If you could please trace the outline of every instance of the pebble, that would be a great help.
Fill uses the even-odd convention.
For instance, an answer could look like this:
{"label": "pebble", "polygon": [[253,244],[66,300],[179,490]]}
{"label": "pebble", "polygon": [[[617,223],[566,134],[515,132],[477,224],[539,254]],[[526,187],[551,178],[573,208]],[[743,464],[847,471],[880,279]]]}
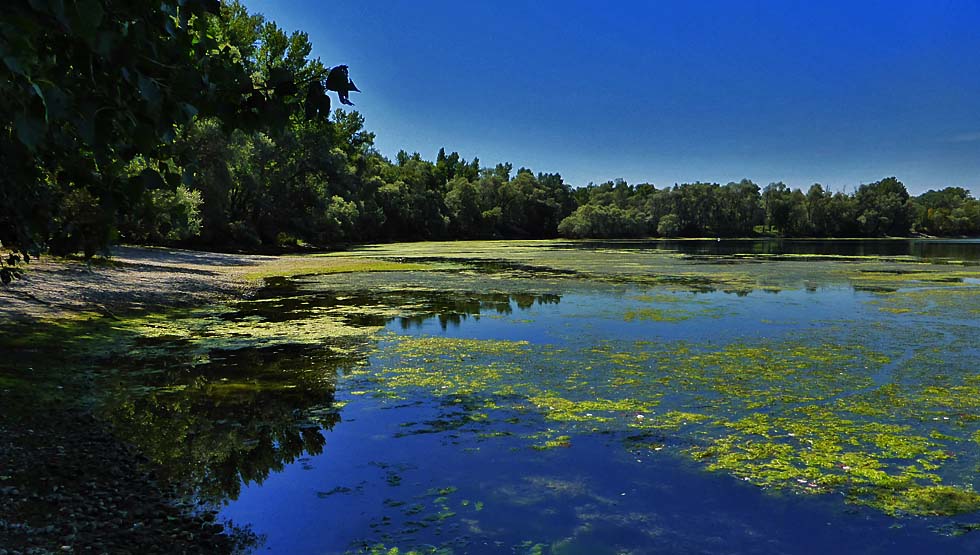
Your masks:
{"label": "pebble", "polygon": [[[140,458],[114,439],[95,418],[56,408],[18,416],[0,412],[0,466],[3,472],[0,490],[0,555],[16,555],[66,553],[137,553],[149,555],[177,553],[232,553],[232,541],[211,514],[190,514],[187,506],[178,506],[176,490],[170,487],[163,489],[142,469]],[[31,516],[29,525],[21,512],[26,508]],[[38,514],[46,515],[38,522]]]}

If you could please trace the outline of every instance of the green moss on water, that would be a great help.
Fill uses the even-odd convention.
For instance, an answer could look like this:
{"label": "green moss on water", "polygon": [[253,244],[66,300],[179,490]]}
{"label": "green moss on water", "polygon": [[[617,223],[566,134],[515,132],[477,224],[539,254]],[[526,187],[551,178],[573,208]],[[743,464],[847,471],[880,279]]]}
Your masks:
{"label": "green moss on water", "polygon": [[443,269],[445,265],[441,266],[419,263],[407,263],[359,258],[352,258],[334,255],[305,255],[301,256],[281,256],[268,263],[262,265],[256,270],[246,274],[244,279],[256,281],[269,278],[294,276],[343,273],[366,272],[421,271],[436,269]]}
{"label": "green moss on water", "polygon": [[431,546],[427,546],[407,549],[403,549],[396,547],[389,547],[383,543],[370,545],[355,551],[347,551],[351,554],[370,555],[451,555],[455,552],[449,548],[439,548]]}
{"label": "green moss on water", "polygon": [[642,303],[655,303],[659,304],[664,303],[674,303],[681,302],[683,298],[679,294],[659,293],[644,293],[644,294],[631,295],[630,299]]}
{"label": "green moss on water", "polygon": [[[945,406],[953,410],[972,411],[980,395],[974,382],[920,387],[915,396],[898,384],[875,385],[875,375],[894,360],[890,356],[852,343],[803,341],[761,344],[735,343],[712,348],[707,345],[639,341],[624,345],[612,341],[573,351],[523,342],[448,339],[422,336],[393,338],[388,352],[400,363],[419,361],[420,366],[381,366],[379,389],[420,388],[439,396],[464,394],[483,402],[492,425],[495,410],[532,410],[556,426],[526,437],[535,450],[570,446],[576,433],[633,429],[696,435],[698,444],[683,451],[710,470],[727,473],[762,487],[812,493],[841,492],[852,503],[868,505],[889,513],[936,514],[945,499],[950,500],[947,514],[980,509],[969,489],[945,483],[940,472],[950,462],[948,443],[961,437],[920,431],[901,420],[896,408],[911,404]],[[895,500],[905,491],[915,491],[918,499],[899,506]],[[659,450],[664,444],[650,441],[651,448]]]}
{"label": "green moss on water", "polygon": [[631,322],[635,320],[661,322],[676,322],[686,320],[691,318],[692,314],[686,311],[649,308],[639,308],[626,311],[623,318],[626,322]]}
{"label": "green moss on water", "polygon": [[548,420],[563,422],[608,422],[615,416],[620,416],[624,413],[636,414],[646,412],[656,405],[655,401],[642,402],[632,398],[618,399],[600,399],[575,401],[552,395],[534,395],[528,399],[534,406],[543,411]]}
{"label": "green moss on water", "polygon": [[[923,316],[932,316],[944,318],[956,318],[966,320],[975,320],[980,314],[980,297],[975,286],[964,286],[957,281],[943,287],[936,287],[934,282],[930,286],[907,290],[902,290],[879,296],[871,303],[878,306],[880,311],[898,315],[911,314]],[[910,287],[917,284],[909,283]]]}
{"label": "green moss on water", "polygon": [[201,355],[213,350],[232,350],[246,348],[259,348],[279,345],[322,344],[329,341],[337,346],[361,342],[381,328],[376,326],[353,326],[342,318],[322,311],[310,310],[305,318],[281,320],[265,316],[237,317],[238,309],[234,306],[179,311],[126,318],[113,323],[113,329],[140,340],[129,353],[133,355],[154,354],[154,349],[180,350],[183,354],[191,350]]}
{"label": "green moss on water", "polygon": [[878,491],[873,489],[868,492],[874,499],[873,504],[887,513],[894,515],[904,514],[946,516],[974,512],[980,509],[980,494],[967,487],[941,486],[922,486],[916,485],[896,490],[890,490]]}
{"label": "green moss on water", "polygon": [[[230,461],[244,461],[248,479],[261,480],[268,468],[248,457],[295,439],[296,427],[337,421],[336,407],[322,406],[332,393],[332,375],[350,372],[352,396],[372,395],[382,402],[426,396],[452,413],[403,432],[462,431],[518,449],[552,449],[577,445],[582,434],[602,433],[625,442],[690,457],[704,467],[773,490],[832,494],[891,514],[946,515],[980,510],[971,481],[980,460],[980,379],[976,375],[976,323],[980,310],[975,268],[930,265],[898,258],[854,257],[838,260],[791,257],[685,257],[673,253],[620,250],[586,253],[547,242],[467,244],[423,245],[368,247],[356,253],[290,261],[275,272],[251,277],[316,274],[320,277],[270,282],[270,290],[251,301],[200,310],[183,310],[113,320],[99,316],[3,341],[20,352],[61,343],[107,365],[107,388],[120,392],[111,410],[122,431],[141,442],[153,460],[200,477]],[[654,334],[646,341],[595,340],[586,333],[562,345],[378,332],[388,321],[409,330],[435,317],[444,328],[484,313],[500,317],[499,322],[534,324],[534,317],[515,319],[511,311],[554,302],[567,290],[611,292],[637,303],[607,316],[632,322],[631,332],[650,322],[674,322],[719,314],[716,291],[744,294],[843,286],[882,293],[859,293],[870,313],[786,333],[787,321],[774,318],[765,338],[666,340]],[[438,493],[415,505],[391,505],[419,527],[439,527],[483,506],[451,502],[452,492]],[[0,388],[25,390],[35,379],[12,363],[0,373]],[[309,352],[292,352],[299,347],[329,352],[331,362],[317,365],[319,376],[299,364]],[[350,362],[377,340],[379,350],[368,366]],[[268,358],[245,363],[228,352],[267,351]],[[321,444],[312,435],[291,448],[316,450]],[[396,486],[403,476],[393,471],[380,478]],[[335,275],[355,271],[396,272],[383,275]],[[144,378],[126,381],[121,374],[144,372]],[[271,456],[276,465],[297,452]],[[726,296],[734,312],[743,299]]]}
{"label": "green moss on water", "polygon": [[863,290],[893,290],[919,284],[955,285],[966,279],[980,278],[976,267],[950,261],[935,265],[912,256],[780,254],[688,255],[666,249],[645,248],[595,248],[587,242],[559,240],[555,241],[494,241],[438,242],[363,246],[339,255],[343,257],[396,260],[400,262],[423,261],[427,263],[450,262],[462,265],[482,263],[486,269],[493,263],[499,278],[525,277],[529,274],[543,278],[558,276],[612,283],[626,283],[655,286],[674,291],[723,291],[740,294],[756,291],[772,291],[838,284],[852,285]]}
{"label": "green moss on water", "polygon": [[[942,478],[926,470],[938,468],[949,456],[942,446],[931,439],[913,434],[910,427],[852,420],[824,407],[806,407],[791,411],[783,418],[757,414],[724,424],[731,432],[715,437],[707,446],[691,448],[688,452],[693,457],[706,463],[710,470],[721,470],[760,486],[793,489],[807,494],[840,490],[853,502],[874,506],[887,512],[895,512],[883,502],[908,491],[934,487]],[[968,509],[965,505],[947,509],[953,512],[980,509],[980,504]],[[912,503],[903,511],[918,514],[933,514],[915,510]]]}
{"label": "green moss on water", "polygon": [[[638,415],[637,421],[629,424],[633,427],[648,429],[677,431],[684,427],[702,424],[714,420],[712,417],[705,414],[690,412],[672,410],[662,414],[649,416]],[[654,446],[658,447],[661,445],[657,444]]]}
{"label": "green moss on water", "polygon": [[[661,450],[664,436],[676,433],[681,452],[712,471],[722,472],[762,487],[804,493],[832,493],[891,514],[956,514],[980,509],[964,471],[977,466],[978,421],[970,416],[980,413],[978,384],[963,375],[977,354],[969,348],[980,309],[974,280],[980,276],[974,267],[926,264],[904,257],[815,257],[811,256],[687,257],[670,253],[561,249],[548,242],[513,243],[417,244],[403,248],[367,247],[348,255],[391,259],[401,263],[447,262],[471,269],[450,280],[431,273],[404,278],[420,290],[458,287],[485,290],[516,283],[559,290],[586,282],[626,292],[635,304],[619,314],[629,323],[674,322],[719,314],[717,305],[698,303],[690,292],[719,291],[747,295],[753,292],[848,286],[863,292],[876,316],[856,315],[853,322],[828,322],[789,336],[775,329],[767,339],[726,342],[582,340],[563,347],[525,342],[384,334],[372,367],[361,372],[357,388],[384,399],[414,397],[422,393],[460,406],[474,418],[462,418],[482,440],[524,437],[524,448],[549,449],[571,445],[579,434],[602,432],[646,439],[629,443]],[[962,322],[963,329],[937,334],[907,324],[925,317]],[[513,434],[500,428],[514,416],[536,431]],[[942,345],[932,353],[906,352],[909,345]],[[368,286],[390,287],[376,278]],[[770,328],[786,327],[777,317]]]}
{"label": "green moss on water", "polygon": [[881,269],[863,269],[851,275],[850,279],[855,285],[863,287],[909,287],[926,285],[931,286],[958,286],[963,284],[965,279],[975,279],[980,278],[980,272],[973,268],[963,269],[947,266],[922,263],[908,265],[900,269],[885,270]]}
{"label": "green moss on water", "polygon": [[532,448],[539,450],[544,450],[558,448],[566,448],[571,446],[571,436],[567,435],[561,435],[547,440],[542,443],[533,445]]}

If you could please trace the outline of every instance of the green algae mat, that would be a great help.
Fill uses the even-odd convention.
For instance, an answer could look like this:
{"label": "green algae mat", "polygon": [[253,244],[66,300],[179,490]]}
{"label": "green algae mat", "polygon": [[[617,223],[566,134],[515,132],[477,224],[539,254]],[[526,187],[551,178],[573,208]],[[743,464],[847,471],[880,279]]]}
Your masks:
{"label": "green algae mat", "polygon": [[256,297],[239,303],[113,322],[91,336],[113,339],[95,372],[100,410],[122,435],[236,525],[254,530],[259,553],[612,553],[703,552],[785,553],[838,550],[859,553],[979,552],[980,544],[980,426],[980,243],[958,243],[949,257],[933,244],[928,255],[891,243],[829,245],[759,249],[757,244],[532,241],[435,243],[362,247],[336,256],[382,262],[383,273],[357,270],[269,279]]}

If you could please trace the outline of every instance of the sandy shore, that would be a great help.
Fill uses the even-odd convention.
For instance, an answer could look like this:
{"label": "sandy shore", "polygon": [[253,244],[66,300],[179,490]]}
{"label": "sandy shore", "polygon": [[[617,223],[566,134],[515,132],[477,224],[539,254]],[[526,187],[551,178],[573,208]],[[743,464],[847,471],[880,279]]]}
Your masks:
{"label": "sandy shore", "polygon": [[25,266],[25,276],[0,290],[0,334],[6,334],[0,369],[0,555],[62,553],[231,553],[243,540],[240,531],[229,534],[210,512],[202,512],[177,496],[168,484],[156,481],[153,468],[136,452],[113,436],[111,428],[93,416],[88,408],[68,394],[52,400],[30,388],[5,386],[4,377],[27,377],[36,364],[58,364],[57,346],[19,346],[18,335],[45,322],[92,312],[108,316],[194,305],[240,297],[259,285],[262,280],[246,279],[246,274],[268,268],[278,257],[211,253],[155,248],[119,247],[110,260],[91,263],[46,257]]}
{"label": "sandy shore", "polygon": [[24,266],[25,276],[0,289],[0,321],[19,321],[59,317],[85,311],[94,311],[113,314],[177,306],[199,305],[211,301],[243,295],[256,284],[245,279],[245,275],[275,262],[280,257],[215,253],[160,248],[116,247],[108,261],[85,262],[47,257],[43,257]]}

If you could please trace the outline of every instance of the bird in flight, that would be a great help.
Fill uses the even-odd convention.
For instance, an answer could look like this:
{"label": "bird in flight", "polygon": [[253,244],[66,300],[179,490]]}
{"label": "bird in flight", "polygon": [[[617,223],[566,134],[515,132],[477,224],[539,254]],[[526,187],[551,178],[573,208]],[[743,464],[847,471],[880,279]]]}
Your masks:
{"label": "bird in flight", "polygon": [[331,69],[327,77],[326,84],[326,89],[337,92],[339,98],[341,103],[347,105],[354,105],[349,99],[349,92],[360,92],[349,76],[348,66],[344,65],[340,65]]}

